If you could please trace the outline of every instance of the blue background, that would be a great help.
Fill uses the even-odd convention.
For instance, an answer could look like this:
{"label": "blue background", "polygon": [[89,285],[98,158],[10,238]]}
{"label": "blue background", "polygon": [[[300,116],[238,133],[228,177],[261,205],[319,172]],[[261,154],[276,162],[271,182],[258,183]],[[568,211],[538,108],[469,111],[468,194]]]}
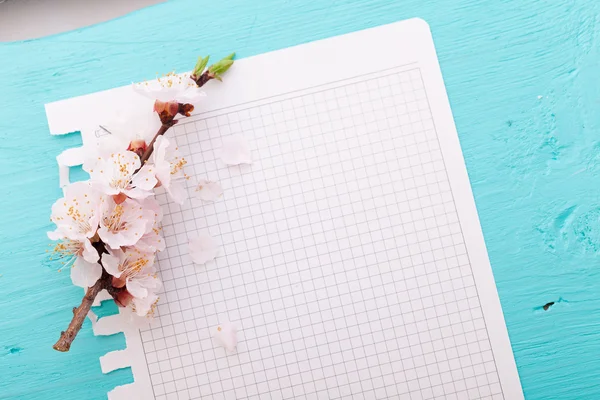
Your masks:
{"label": "blue background", "polygon": [[[600,348],[600,269],[597,264],[600,241],[598,173],[600,169],[600,96],[599,67],[600,3],[596,0],[362,0],[285,1],[267,0],[189,1],[181,0],[155,6],[98,26],[32,41],[0,44],[0,356],[0,398],[39,399],[103,399],[114,386],[132,381],[129,369],[103,376],[97,357],[125,345],[122,336],[95,338],[88,320],[69,354],[58,353],[50,348],[71,317],[71,308],[79,303],[82,294],[47,256],[50,206],[60,195],[55,155],[81,142],[79,136],[50,137],[43,107],[45,103],[151,78],[158,72],[190,70],[200,53],[221,57],[233,50],[242,57],[417,16],[425,19],[431,26],[469,173],[526,399],[600,399]],[[540,307],[550,301],[558,302],[546,312]],[[389,47],[393,52],[397,38],[390,38]]]}

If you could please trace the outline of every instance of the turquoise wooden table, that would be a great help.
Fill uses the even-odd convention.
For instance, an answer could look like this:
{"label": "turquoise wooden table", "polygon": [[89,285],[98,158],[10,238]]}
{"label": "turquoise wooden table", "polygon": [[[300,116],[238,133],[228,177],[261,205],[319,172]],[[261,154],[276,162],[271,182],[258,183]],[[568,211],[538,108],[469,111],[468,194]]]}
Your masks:
{"label": "turquoise wooden table", "polygon": [[[94,338],[88,320],[69,354],[58,353],[51,348],[82,294],[47,256],[50,206],[60,195],[55,157],[61,150],[81,143],[78,134],[57,138],[49,135],[43,107],[45,103],[154,77],[156,71],[189,70],[198,54],[221,56],[233,48],[243,57],[416,16],[424,18],[431,26],[451,102],[526,399],[600,399],[600,267],[597,262],[600,248],[600,79],[600,3],[596,0],[388,0],[256,1],[234,0],[217,2],[182,0],[159,5],[101,25],[39,40],[0,45],[0,278],[0,399],[104,399],[108,390],[133,379],[127,369],[103,376],[97,357],[125,345],[122,336]],[[541,305],[556,302],[545,311]]]}

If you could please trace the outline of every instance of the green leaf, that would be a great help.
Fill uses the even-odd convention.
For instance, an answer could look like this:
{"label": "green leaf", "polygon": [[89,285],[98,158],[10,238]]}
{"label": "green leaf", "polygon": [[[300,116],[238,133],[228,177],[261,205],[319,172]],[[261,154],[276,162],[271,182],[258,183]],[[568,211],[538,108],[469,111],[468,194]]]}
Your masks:
{"label": "green leaf", "polygon": [[208,71],[213,75],[215,79],[221,81],[221,75],[227,71],[231,66],[234,63],[233,58],[235,55],[235,53],[231,53],[231,54],[225,57],[209,67],[208,66]]}
{"label": "green leaf", "polygon": [[225,58],[210,66],[209,68],[209,72],[216,76],[215,77],[219,76],[227,71],[234,62],[233,60]]}
{"label": "green leaf", "polygon": [[198,76],[201,75],[205,68],[208,63],[210,55],[205,57],[199,57],[195,67],[194,66],[193,74]]}

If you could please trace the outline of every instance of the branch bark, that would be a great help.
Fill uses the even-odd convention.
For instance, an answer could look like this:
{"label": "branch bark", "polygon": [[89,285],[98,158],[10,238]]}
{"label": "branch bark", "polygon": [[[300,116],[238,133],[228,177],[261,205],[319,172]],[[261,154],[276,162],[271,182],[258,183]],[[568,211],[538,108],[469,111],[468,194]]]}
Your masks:
{"label": "branch bark", "polygon": [[103,275],[92,287],[88,288],[79,307],[73,308],[73,317],[67,329],[61,333],[59,340],[54,344],[53,348],[58,351],[65,352],[69,351],[72,343],[82,326],[85,319],[93,304],[96,297],[100,291],[106,288],[107,283],[111,283],[104,275],[104,274],[109,275],[103,270]]}
{"label": "branch bark", "polygon": [[189,77],[194,81],[195,81],[198,87],[201,87],[209,81],[215,78],[215,76],[208,71],[210,70],[206,69],[200,76],[194,75],[193,74]]}
{"label": "branch bark", "polygon": [[153,151],[153,147],[155,142],[158,137],[165,134],[172,125],[170,125],[162,124],[161,126],[151,141],[147,146],[146,150],[140,158],[141,164],[142,167],[147,161],[150,157]]}

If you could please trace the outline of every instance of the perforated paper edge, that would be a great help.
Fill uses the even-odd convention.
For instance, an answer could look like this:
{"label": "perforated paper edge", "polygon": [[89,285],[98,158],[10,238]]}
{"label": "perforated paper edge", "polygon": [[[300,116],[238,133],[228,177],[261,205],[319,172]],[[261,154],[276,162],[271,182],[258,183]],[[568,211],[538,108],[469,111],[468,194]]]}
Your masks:
{"label": "perforated paper edge", "polygon": [[[91,310],[88,316],[91,320],[94,336],[106,336],[120,333],[124,334],[126,341],[125,349],[111,351],[100,357],[101,370],[105,374],[124,368],[131,368],[134,382],[116,387],[107,394],[108,400],[145,400],[154,398],[139,332],[139,325],[132,325],[130,311],[125,308],[119,308],[119,313],[101,318],[98,318]],[[96,298],[94,305],[99,306],[102,301],[112,299],[104,289]]]}

